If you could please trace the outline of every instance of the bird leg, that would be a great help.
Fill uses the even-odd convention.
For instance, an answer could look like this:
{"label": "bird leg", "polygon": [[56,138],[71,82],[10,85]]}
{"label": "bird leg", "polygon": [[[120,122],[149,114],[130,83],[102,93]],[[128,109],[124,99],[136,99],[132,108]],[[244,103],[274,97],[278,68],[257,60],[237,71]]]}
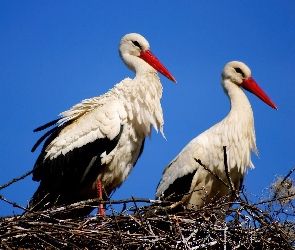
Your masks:
{"label": "bird leg", "polygon": [[[97,183],[97,193],[99,199],[100,197],[101,201],[103,197],[102,194],[102,184],[101,180],[98,180]],[[105,214],[104,207],[103,209],[103,204],[100,203],[98,207],[98,214],[103,215]]]}

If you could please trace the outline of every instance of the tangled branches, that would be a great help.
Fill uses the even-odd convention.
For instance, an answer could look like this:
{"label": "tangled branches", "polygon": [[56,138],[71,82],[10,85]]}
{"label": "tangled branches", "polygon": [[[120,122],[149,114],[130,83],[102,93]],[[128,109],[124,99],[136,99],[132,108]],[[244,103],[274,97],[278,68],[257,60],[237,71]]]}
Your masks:
{"label": "tangled branches", "polygon": [[[56,210],[38,212],[27,216],[17,216],[2,218],[0,224],[0,232],[1,248],[8,249],[18,248],[25,249],[103,249],[203,249],[232,249],[236,248],[247,249],[290,249],[295,246],[295,228],[294,217],[295,208],[293,203],[289,201],[288,206],[294,210],[282,221],[278,220],[279,214],[272,201],[269,200],[250,205],[244,198],[242,202],[236,202],[233,207],[227,213],[227,218],[225,222],[213,223],[211,219],[225,205],[225,198],[215,203],[211,203],[196,211],[190,210],[185,210],[176,214],[169,214],[167,209],[151,200],[151,205],[138,207],[138,203],[148,201],[138,199],[134,201],[130,200],[120,201],[123,203],[132,202],[128,209],[120,213],[115,212],[110,204],[106,207],[113,215],[94,215],[90,217],[72,220],[59,220],[53,217]],[[269,207],[269,201],[273,207],[267,213],[257,205]],[[284,209],[280,206],[280,214]]]}
{"label": "tangled branches", "polygon": [[[294,181],[290,176],[295,171],[295,167],[285,178],[279,177],[270,187],[266,197],[260,198],[258,202],[252,202],[244,188],[239,193],[232,189],[236,196],[236,202],[229,202],[229,196],[207,204],[199,210],[189,210],[181,207],[181,203],[177,204],[182,208],[176,213],[171,213],[172,202],[164,201],[132,198],[123,200],[103,201],[96,199],[79,202],[65,207],[60,207],[43,211],[27,213],[23,215],[0,218],[0,249],[7,249],[149,249],[278,249],[293,249],[295,245],[295,190]],[[97,206],[98,203],[103,203],[106,207],[107,215],[94,215],[84,218],[61,220],[54,216],[59,213],[84,206]],[[9,201],[1,196],[2,200],[20,208],[27,210],[16,203]],[[115,204],[120,204],[123,210],[119,212],[115,210]],[[225,221],[218,221],[220,213],[224,213]],[[226,212],[223,207],[231,207]]]}

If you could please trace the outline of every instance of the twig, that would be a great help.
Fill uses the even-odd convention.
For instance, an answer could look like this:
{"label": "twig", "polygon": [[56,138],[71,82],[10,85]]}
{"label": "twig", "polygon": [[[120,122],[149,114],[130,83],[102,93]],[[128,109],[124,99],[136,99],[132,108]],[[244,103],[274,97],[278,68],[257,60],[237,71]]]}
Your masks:
{"label": "twig", "polygon": [[[90,199],[70,204],[71,205],[64,206],[60,206],[55,208],[51,208],[37,212],[34,213],[50,214],[53,215],[53,214],[62,212],[63,211],[67,211],[71,210],[76,209],[83,206],[91,206],[97,204],[97,203],[102,204],[116,204],[140,202],[155,204],[166,204],[170,205],[174,202],[156,200],[140,198],[129,199],[121,200],[113,200],[105,201],[99,198],[94,198],[96,199]],[[29,211],[30,213],[33,212],[29,209],[25,209],[24,207],[24,209]]]}
{"label": "twig", "polygon": [[28,172],[21,176],[17,178],[12,179],[12,180],[5,184],[1,186],[0,185],[0,190],[5,188],[14,183],[22,179],[23,179],[29,175],[34,171],[32,170]]}
{"label": "twig", "polygon": [[135,199],[132,195],[132,199],[134,200],[134,204],[136,209],[136,213],[138,216],[141,222],[141,226],[144,230],[148,232],[149,236],[150,234],[153,235],[154,235],[153,232],[151,232],[144,227],[142,226],[145,224],[142,217],[140,213],[137,205],[135,201]]}
{"label": "twig", "polygon": [[[124,248],[125,242],[124,244],[124,239],[122,237],[122,232],[120,228],[119,224],[117,220],[117,218],[114,213],[114,209],[113,208],[112,203],[110,203],[112,214],[113,215],[115,219],[115,223],[118,229],[118,233],[117,234],[119,235],[119,239],[122,247]],[[124,204],[126,204],[125,202]]]}
{"label": "twig", "polygon": [[294,168],[290,170],[290,171],[284,178],[281,183],[282,185],[290,175],[295,171],[295,166]]}
{"label": "twig", "polygon": [[196,159],[195,157],[195,161],[198,163],[206,170],[220,181],[227,187],[230,189],[229,185],[222,180],[217,174],[212,171],[202,163],[200,159]]}
{"label": "twig", "polygon": [[[279,185],[283,186],[284,183],[295,170],[295,166],[294,168],[289,171],[289,172],[284,178]],[[271,200],[278,200],[282,199],[282,200],[286,197],[277,197],[281,194],[279,194],[279,189],[275,191]],[[270,209],[271,203],[268,203],[268,209]],[[294,196],[293,194],[292,196]]]}
{"label": "twig", "polygon": [[228,166],[227,155],[226,150],[226,146],[223,146],[224,156],[224,161],[225,171],[228,181],[230,185],[230,189],[232,193],[233,194],[234,194],[236,199],[239,200],[240,198],[239,194],[238,194],[237,190],[235,190],[233,183],[230,176]]}
{"label": "twig", "polygon": [[131,219],[135,221],[140,227],[141,228],[149,235],[151,235],[151,233],[143,226],[143,222],[141,217],[140,215],[141,220],[141,223],[137,220],[131,215],[128,215]]}
{"label": "twig", "polygon": [[6,198],[1,195],[0,194],[0,199],[10,204],[15,207],[17,207],[21,209],[26,211],[27,209],[24,207],[20,205],[15,202],[10,201],[6,199]]}
{"label": "twig", "polygon": [[223,146],[224,158],[224,162],[225,172],[230,185],[230,190],[233,192],[235,192],[235,190],[231,179],[229,173],[227,158],[226,147],[227,146]]}

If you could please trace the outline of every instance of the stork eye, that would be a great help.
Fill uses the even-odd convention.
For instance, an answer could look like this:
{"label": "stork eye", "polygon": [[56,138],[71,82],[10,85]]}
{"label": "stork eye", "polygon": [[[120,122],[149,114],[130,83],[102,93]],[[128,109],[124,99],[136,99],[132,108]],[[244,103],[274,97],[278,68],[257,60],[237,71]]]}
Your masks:
{"label": "stork eye", "polygon": [[137,41],[132,41],[133,44],[138,47],[142,50],[141,46],[140,45]]}
{"label": "stork eye", "polygon": [[241,74],[243,78],[244,76],[245,78],[245,75],[241,69],[239,68],[234,68],[236,72]]}

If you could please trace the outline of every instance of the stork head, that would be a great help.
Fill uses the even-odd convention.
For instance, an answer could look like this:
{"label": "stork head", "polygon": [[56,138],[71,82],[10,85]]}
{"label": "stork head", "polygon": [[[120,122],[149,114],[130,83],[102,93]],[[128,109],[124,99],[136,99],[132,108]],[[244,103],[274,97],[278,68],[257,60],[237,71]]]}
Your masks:
{"label": "stork head", "polygon": [[[232,61],[228,63],[227,63],[224,68],[222,72],[221,80],[223,84],[228,81],[241,87],[257,96],[259,98],[274,109],[277,109],[276,105],[275,105],[262,89],[259,86],[254,80],[251,75],[251,71],[248,67],[248,66],[241,62],[237,61]],[[222,87],[226,88],[225,86]]]}
{"label": "stork head", "polygon": [[119,46],[120,57],[126,53],[133,56],[140,57],[141,50],[142,51],[149,50],[150,48],[150,46],[148,42],[144,37],[139,34],[135,33],[131,33],[126,35],[121,39]]}
{"label": "stork head", "polygon": [[[150,67],[149,66],[153,68],[158,71],[172,81],[176,82],[176,80],[158,59],[154,56],[150,50],[150,46],[148,42],[144,37],[139,34],[135,33],[131,33],[124,36],[121,40],[119,46],[119,53],[121,58],[128,68],[135,72],[142,71],[148,71]],[[149,65],[147,68],[147,64]]]}

